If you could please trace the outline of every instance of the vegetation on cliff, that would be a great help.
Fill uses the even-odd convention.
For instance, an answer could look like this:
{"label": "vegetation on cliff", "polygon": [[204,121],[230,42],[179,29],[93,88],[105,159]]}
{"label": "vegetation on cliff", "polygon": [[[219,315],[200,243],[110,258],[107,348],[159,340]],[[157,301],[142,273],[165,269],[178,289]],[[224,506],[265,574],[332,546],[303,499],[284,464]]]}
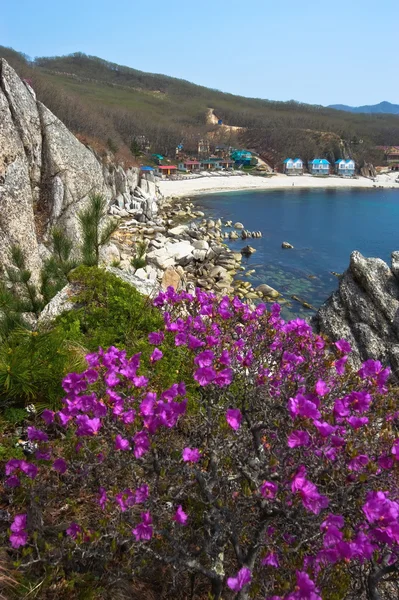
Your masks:
{"label": "vegetation on cliff", "polygon": [[[278,164],[288,155],[298,155],[307,160],[319,154],[332,159],[351,154],[360,164],[364,161],[379,162],[384,158],[375,146],[398,144],[399,122],[395,115],[358,115],[321,107],[293,102],[275,102],[236,96],[163,75],[148,74],[79,53],[62,57],[38,58],[31,62],[23,55],[0,46],[0,55],[6,58],[22,77],[31,79],[37,95],[73,132],[99,149],[105,150],[110,144],[123,158],[138,159],[137,139],[148,140],[152,150],[174,157],[175,148],[183,139],[185,149],[196,151],[199,137],[209,134],[215,142],[246,146],[256,150],[273,164]],[[213,108],[216,115],[226,123],[242,129],[221,129],[207,122],[208,108]]]}

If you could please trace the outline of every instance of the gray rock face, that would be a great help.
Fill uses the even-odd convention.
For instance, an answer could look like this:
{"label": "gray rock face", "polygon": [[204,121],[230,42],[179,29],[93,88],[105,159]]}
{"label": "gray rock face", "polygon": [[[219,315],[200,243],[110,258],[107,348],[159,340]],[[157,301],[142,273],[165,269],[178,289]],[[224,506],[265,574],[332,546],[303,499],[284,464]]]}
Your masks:
{"label": "gray rock face", "polygon": [[153,280],[144,280],[132,274],[130,274],[125,271],[112,267],[107,267],[106,270],[125,282],[129,284],[135,288],[139,292],[144,295],[154,297],[159,293],[160,289],[158,282]]}
{"label": "gray rock face", "polygon": [[[44,105],[37,101],[33,90],[22,82],[15,72],[4,59],[0,59],[0,263],[7,263],[10,246],[16,244],[21,246],[34,281],[39,282],[42,261],[38,249],[39,244],[47,242],[50,229],[56,224],[62,226],[73,240],[75,253],[79,252],[81,239],[77,216],[80,210],[86,206],[92,193],[101,193],[112,206],[114,214],[120,217],[133,213],[141,221],[149,220],[157,213],[159,197],[154,178],[151,174],[141,181],[139,169],[135,168],[124,170],[121,165],[103,164],[93,151],[81,143]],[[137,190],[140,198],[135,196]]]}
{"label": "gray rock face", "polygon": [[340,279],[339,288],[319,310],[314,320],[315,328],[335,341],[344,337],[351,345],[353,350],[351,358],[353,365],[358,369],[362,361],[369,359],[379,360],[384,364],[390,364],[398,380],[399,372],[399,252],[392,252],[392,268],[380,259],[363,257],[359,252],[352,252],[349,267]]}

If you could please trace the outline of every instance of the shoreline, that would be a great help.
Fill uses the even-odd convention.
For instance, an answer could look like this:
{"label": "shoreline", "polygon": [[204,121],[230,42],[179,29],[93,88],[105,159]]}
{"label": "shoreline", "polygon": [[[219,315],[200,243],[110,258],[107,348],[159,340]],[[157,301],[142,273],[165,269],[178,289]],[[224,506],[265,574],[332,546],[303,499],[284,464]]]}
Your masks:
{"label": "shoreline", "polygon": [[277,174],[269,178],[251,175],[219,175],[181,180],[163,180],[156,183],[165,198],[174,197],[178,198],[208,194],[239,191],[275,191],[281,189],[366,189],[399,189],[399,182],[394,181],[399,177],[397,173],[378,174],[375,180],[363,177],[356,179],[346,179],[331,175],[327,178],[318,178],[310,175],[292,176]]}

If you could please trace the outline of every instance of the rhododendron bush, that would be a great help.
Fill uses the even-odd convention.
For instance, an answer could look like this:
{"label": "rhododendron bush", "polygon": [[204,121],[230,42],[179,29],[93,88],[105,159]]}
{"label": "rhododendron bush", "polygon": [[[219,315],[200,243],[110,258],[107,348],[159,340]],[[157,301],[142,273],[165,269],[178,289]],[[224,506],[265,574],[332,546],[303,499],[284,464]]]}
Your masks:
{"label": "rhododendron bush", "polygon": [[[399,534],[399,500],[398,479],[399,441],[396,393],[387,384],[389,370],[369,359],[357,373],[348,367],[349,344],[342,340],[330,346],[302,320],[283,322],[278,304],[268,312],[262,304],[253,310],[237,299],[218,298],[197,290],[196,296],[170,289],[154,300],[164,317],[164,330],[148,335],[152,351],[148,362],[112,347],[87,356],[87,371],[68,375],[63,382],[65,397],[60,412],[44,411],[26,431],[35,453],[25,460],[10,460],[5,466],[5,494],[10,519],[3,537],[20,572],[40,574],[51,564],[67,573],[91,569],[103,577],[151,577],[161,566],[176,588],[175,596],[195,594],[197,584],[213,598],[284,598],[288,600],[311,600],[360,596],[378,598],[398,570]],[[166,340],[186,349],[187,363],[192,370],[192,382],[177,381],[166,390],[158,373]],[[186,383],[195,391],[187,400]]]}

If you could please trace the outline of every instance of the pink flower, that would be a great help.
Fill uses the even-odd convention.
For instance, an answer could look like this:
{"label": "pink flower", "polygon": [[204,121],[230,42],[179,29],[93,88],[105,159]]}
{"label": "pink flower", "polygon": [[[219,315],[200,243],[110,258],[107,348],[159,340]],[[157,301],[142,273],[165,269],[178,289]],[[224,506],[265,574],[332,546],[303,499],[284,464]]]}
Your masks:
{"label": "pink flower", "polygon": [[182,455],[184,463],[185,462],[190,462],[195,463],[199,462],[199,461],[201,457],[200,455],[200,451],[196,448],[191,449],[187,447],[183,449]]}
{"label": "pink flower", "polygon": [[26,528],[27,520],[27,514],[25,513],[21,513],[23,514],[19,514],[15,515],[13,522],[10,527],[11,531],[15,533]]}
{"label": "pink flower", "polygon": [[251,570],[246,567],[242,567],[235,577],[227,578],[227,585],[232,591],[238,592],[245,586],[251,582],[252,577]]}
{"label": "pink flower", "polygon": [[22,546],[25,546],[27,542],[28,538],[28,533],[22,530],[17,532],[10,535],[9,540],[11,542],[11,546],[16,549],[17,549]]}
{"label": "pink flower", "polygon": [[150,446],[150,441],[148,435],[146,431],[137,432],[133,438],[134,446],[134,454],[136,458],[139,458],[145,454],[149,450]]}
{"label": "pink flower", "polygon": [[54,422],[54,417],[55,413],[52,411],[48,409],[46,409],[42,412],[41,417],[45,422],[48,426],[49,425]]}
{"label": "pink flower", "polygon": [[391,450],[391,454],[394,456],[395,460],[399,461],[399,438],[395,440]]}
{"label": "pink flower", "polygon": [[264,566],[271,566],[277,568],[279,568],[279,562],[277,554],[270,552],[261,560],[261,564]]}
{"label": "pink flower", "polygon": [[194,360],[194,363],[200,367],[208,367],[212,366],[215,356],[213,352],[209,350],[205,350],[196,356]]}
{"label": "pink flower", "polygon": [[240,410],[238,409],[228,409],[226,412],[226,420],[230,427],[235,431],[239,429],[241,424],[242,418],[242,414]]}
{"label": "pink flower", "polygon": [[184,526],[186,525],[188,520],[188,516],[183,510],[181,505],[179,505],[174,516],[174,520],[178,523]]}
{"label": "pink flower", "polygon": [[157,345],[162,343],[164,339],[164,334],[161,332],[153,332],[148,335],[148,337],[149,343],[153,345]]}
{"label": "pink flower", "polygon": [[153,533],[153,529],[151,525],[152,523],[152,519],[150,513],[146,512],[141,514],[142,522],[137,525],[135,529],[132,530],[132,534],[136,537],[136,541],[147,541],[151,540]]}
{"label": "pink flower", "polygon": [[32,426],[31,426],[27,428],[28,438],[31,441],[38,441],[47,442],[48,438],[47,434],[40,430]]}
{"label": "pink flower", "polygon": [[352,416],[346,419],[353,429],[358,429],[365,425],[370,421],[367,417],[358,417]]}
{"label": "pink flower", "polygon": [[95,436],[98,432],[101,427],[101,419],[97,418],[90,419],[87,415],[79,415],[75,418],[78,428],[76,431],[76,436],[80,437],[83,436]]}
{"label": "pink flower", "polygon": [[272,482],[268,481],[266,481],[260,486],[260,491],[263,497],[269,499],[274,499],[276,495],[278,489],[276,484]]}
{"label": "pink flower", "polygon": [[115,439],[115,449],[125,451],[130,449],[130,444],[128,440],[123,438],[120,434],[117,434],[116,438]]}
{"label": "pink flower", "polygon": [[138,504],[145,503],[148,498],[149,494],[149,489],[148,485],[144,484],[142,484],[142,485],[138,487],[135,493],[135,503]]}
{"label": "pink flower", "polygon": [[155,348],[150,357],[150,362],[156,362],[160,360],[163,356],[163,355],[162,351],[157,348]]}
{"label": "pink flower", "polygon": [[341,339],[336,342],[335,341],[335,346],[336,346],[338,350],[345,354],[349,354],[351,351],[352,350],[350,345],[345,339]]}
{"label": "pink flower", "polygon": [[82,532],[82,528],[77,524],[78,523],[72,522],[68,528],[66,530],[66,534],[73,539],[76,539],[78,535],[78,534]]}
{"label": "pink flower", "polygon": [[336,361],[335,360],[335,365],[336,371],[338,375],[344,375],[345,371],[345,369],[348,358],[347,356],[343,356],[342,358]]}
{"label": "pink flower", "polygon": [[67,465],[66,461],[62,458],[57,458],[53,463],[53,468],[58,472],[61,474],[63,474],[65,473],[67,469]]}
{"label": "pink flower", "polygon": [[198,382],[200,386],[205,386],[210,384],[215,379],[216,375],[216,374],[215,370],[211,367],[199,367],[194,373],[194,379]]}
{"label": "pink flower", "polygon": [[310,438],[309,434],[305,431],[296,430],[291,433],[288,439],[288,445],[290,448],[294,448],[302,446],[308,446],[310,443]]}
{"label": "pink flower", "polygon": [[15,475],[12,475],[5,480],[5,485],[10,488],[14,488],[19,487],[21,483],[19,478]]}
{"label": "pink flower", "polygon": [[215,377],[214,383],[219,387],[224,387],[231,384],[233,377],[234,374],[232,369],[230,368],[226,368],[216,373],[216,379]]}
{"label": "pink flower", "polygon": [[319,380],[316,382],[315,389],[317,395],[322,397],[326,395],[330,390],[330,389],[327,385],[323,380]]}
{"label": "pink flower", "polygon": [[107,502],[108,501],[107,496],[106,490],[104,487],[100,487],[99,490],[99,494],[98,503],[102,509],[103,510],[104,510]]}

